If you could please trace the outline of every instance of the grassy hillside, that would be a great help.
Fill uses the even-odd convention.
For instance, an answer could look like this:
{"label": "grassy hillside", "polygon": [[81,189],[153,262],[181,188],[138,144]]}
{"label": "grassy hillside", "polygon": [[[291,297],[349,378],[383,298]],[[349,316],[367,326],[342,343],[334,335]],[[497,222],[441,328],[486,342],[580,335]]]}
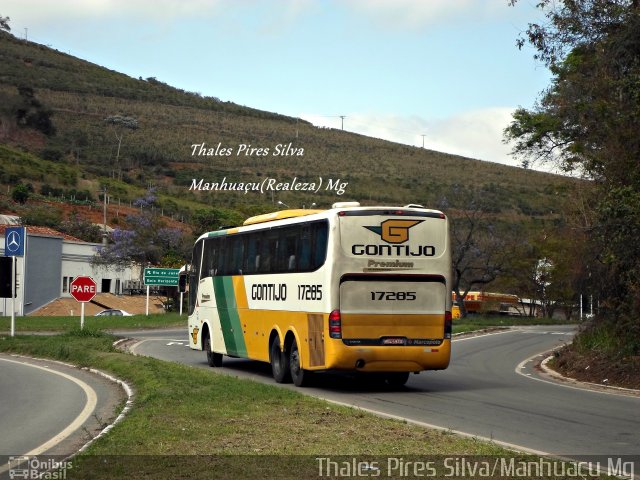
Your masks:
{"label": "grassy hillside", "polygon": [[[569,194],[572,182],[565,178],[403,145],[333,129],[317,128],[301,120],[245,107],[173,88],[154,79],[135,79],[40,45],[0,32],[0,184],[2,193],[18,179],[32,183],[37,192],[43,185],[96,192],[105,184],[116,201],[127,202],[151,185],[158,187],[166,212],[189,216],[190,212],[207,205],[229,207],[248,213],[275,209],[273,203],[279,200],[293,207],[314,203],[323,208],[338,200],[358,200],[367,204],[391,203],[395,204],[416,203],[434,206],[445,196],[451,208],[463,208],[457,192],[475,186],[484,188],[495,213],[510,220],[554,217],[559,205]],[[344,195],[322,190],[317,193],[277,192],[273,194],[189,191],[193,179],[215,182],[226,178],[228,182],[261,182],[265,177],[286,183],[294,176],[301,181],[318,181],[318,177],[348,182]],[[56,134],[51,136],[17,125],[11,109],[21,102],[19,86],[31,87],[40,103],[51,112]],[[215,148],[218,144],[233,151],[230,156],[192,156],[192,144],[203,144]],[[116,115],[136,118],[138,129],[115,128],[104,119]],[[273,156],[276,146],[290,144],[293,148],[304,149],[304,156]],[[237,154],[240,145],[270,149],[267,156]],[[118,136],[122,140],[118,155]]]}

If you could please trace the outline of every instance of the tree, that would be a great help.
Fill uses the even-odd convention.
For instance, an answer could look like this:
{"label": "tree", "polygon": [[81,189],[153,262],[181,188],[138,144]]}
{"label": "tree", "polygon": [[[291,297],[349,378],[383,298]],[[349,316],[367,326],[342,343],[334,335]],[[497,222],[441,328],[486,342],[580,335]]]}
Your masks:
{"label": "tree", "polygon": [[127,228],[118,228],[113,231],[110,244],[100,249],[93,262],[97,264],[106,264],[124,268],[134,263],[143,266],[165,264],[164,259],[169,260],[171,264],[175,264],[177,259],[182,258],[183,260],[187,258],[190,243],[180,230],[166,227],[160,218],[151,207],[156,204],[156,197],[153,190],[149,190],[144,197],[138,199],[134,202],[134,206],[140,209],[140,213],[127,216]]}
{"label": "tree", "polygon": [[640,0],[576,0],[560,2],[541,0],[538,6],[546,12],[547,24],[530,24],[523,38],[517,40],[520,47],[529,42],[537,51],[535,57],[549,67],[553,75],[553,81],[532,110],[518,108],[512,123],[505,131],[506,138],[515,142],[514,152],[528,162],[544,160],[555,162],[567,170],[581,171],[595,186],[589,203],[593,209],[593,223],[589,231],[592,250],[603,268],[599,284],[602,321],[609,320],[611,328],[623,337],[631,354],[640,352],[640,244],[637,240],[640,230],[640,138],[639,134],[640,85]]}
{"label": "tree", "polygon": [[467,313],[464,304],[464,300],[469,291],[478,287],[483,288],[490,283],[496,280],[503,271],[509,257],[505,240],[499,235],[494,225],[490,222],[487,212],[489,208],[484,199],[483,190],[466,190],[453,192],[457,197],[462,198],[466,207],[459,217],[452,218],[451,228],[452,250],[453,283],[452,288],[456,295],[456,302],[460,309],[461,316],[465,317]]}
{"label": "tree", "polygon": [[191,221],[194,231],[199,234],[209,231],[217,230],[226,226],[237,226],[242,224],[244,217],[238,212],[229,209],[221,208],[210,208],[208,209],[198,209],[192,216]]}
{"label": "tree", "polygon": [[104,119],[106,124],[113,126],[114,134],[118,142],[116,154],[116,165],[118,174],[118,178],[121,178],[121,170],[119,160],[122,141],[124,136],[125,130],[136,130],[138,127],[138,122],[135,118],[126,116],[117,115],[109,116]]}
{"label": "tree", "polygon": [[21,86],[17,88],[20,96],[20,102],[16,105],[13,113],[15,117],[17,125],[21,127],[27,127],[35,129],[43,133],[48,136],[52,136],[56,134],[56,129],[51,119],[53,115],[53,111],[45,106],[37,99],[33,88],[26,86]]}
{"label": "tree", "polygon": [[10,24],[9,26],[10,17],[2,17],[0,14],[0,30],[4,30],[5,31],[10,32]]}
{"label": "tree", "polygon": [[102,241],[102,228],[83,218],[76,212],[73,212],[68,219],[62,222],[58,227],[60,231],[87,242],[98,243]]}

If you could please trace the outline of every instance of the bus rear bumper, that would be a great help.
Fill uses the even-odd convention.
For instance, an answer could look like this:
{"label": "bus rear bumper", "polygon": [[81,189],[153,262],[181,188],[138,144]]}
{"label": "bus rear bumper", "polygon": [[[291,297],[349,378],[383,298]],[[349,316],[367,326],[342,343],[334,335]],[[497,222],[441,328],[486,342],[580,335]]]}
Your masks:
{"label": "bus rear bumper", "polygon": [[339,341],[333,342],[333,361],[325,367],[328,369],[343,370],[355,370],[365,372],[416,372],[426,370],[439,370],[447,368],[450,360],[451,343],[448,339],[438,346],[348,346]]}

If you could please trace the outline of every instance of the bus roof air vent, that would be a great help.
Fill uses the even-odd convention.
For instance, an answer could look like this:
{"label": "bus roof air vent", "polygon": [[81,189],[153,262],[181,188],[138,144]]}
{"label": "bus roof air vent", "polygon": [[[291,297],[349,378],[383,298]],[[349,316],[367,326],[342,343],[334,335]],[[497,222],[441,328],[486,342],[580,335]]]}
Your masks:
{"label": "bus roof air vent", "polygon": [[403,209],[404,208],[416,208],[425,209],[424,205],[416,204],[411,203],[411,204],[404,205]]}
{"label": "bus roof air vent", "polygon": [[358,202],[337,202],[332,205],[332,208],[343,208],[356,207],[360,207],[360,203]]}

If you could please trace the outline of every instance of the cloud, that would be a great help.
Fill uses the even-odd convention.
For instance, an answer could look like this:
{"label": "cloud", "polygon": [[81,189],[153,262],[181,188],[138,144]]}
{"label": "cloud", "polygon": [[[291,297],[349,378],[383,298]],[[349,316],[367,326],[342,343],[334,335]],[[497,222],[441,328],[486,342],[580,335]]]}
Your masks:
{"label": "cloud", "polygon": [[150,21],[170,21],[177,18],[208,16],[221,10],[225,0],[185,0],[181,1],[169,0],[59,0],[55,2],[48,0],[3,0],[3,14],[11,16],[12,20],[33,25],[49,25],[56,22],[65,22],[83,20],[103,19],[107,21],[111,19],[122,19]]}
{"label": "cloud", "polygon": [[[447,118],[435,120],[426,119],[418,116],[399,116],[357,113],[345,116],[344,129],[369,136],[420,147],[429,149],[457,155],[515,166],[519,166],[519,162],[509,155],[511,147],[502,143],[503,131],[511,121],[514,108],[494,107],[464,112]],[[322,116],[302,113],[301,117],[317,126],[341,129],[341,118],[337,116]]]}
{"label": "cloud", "polygon": [[56,22],[103,20],[115,19],[120,22],[125,20],[149,23],[171,23],[184,19],[220,18],[229,14],[246,11],[247,15],[258,10],[268,13],[274,23],[280,22],[291,23],[298,17],[313,11],[315,4],[314,0],[279,0],[275,9],[272,0],[244,0],[240,2],[236,0],[61,0],[54,2],[47,0],[4,0],[1,14],[10,16],[12,20],[33,25],[49,25]]}
{"label": "cloud", "polygon": [[419,29],[429,26],[442,24],[453,19],[466,19],[470,21],[477,21],[481,18],[487,18],[508,14],[508,8],[504,0],[345,0],[344,3],[352,9],[366,16],[377,24],[392,28],[405,29]]}

